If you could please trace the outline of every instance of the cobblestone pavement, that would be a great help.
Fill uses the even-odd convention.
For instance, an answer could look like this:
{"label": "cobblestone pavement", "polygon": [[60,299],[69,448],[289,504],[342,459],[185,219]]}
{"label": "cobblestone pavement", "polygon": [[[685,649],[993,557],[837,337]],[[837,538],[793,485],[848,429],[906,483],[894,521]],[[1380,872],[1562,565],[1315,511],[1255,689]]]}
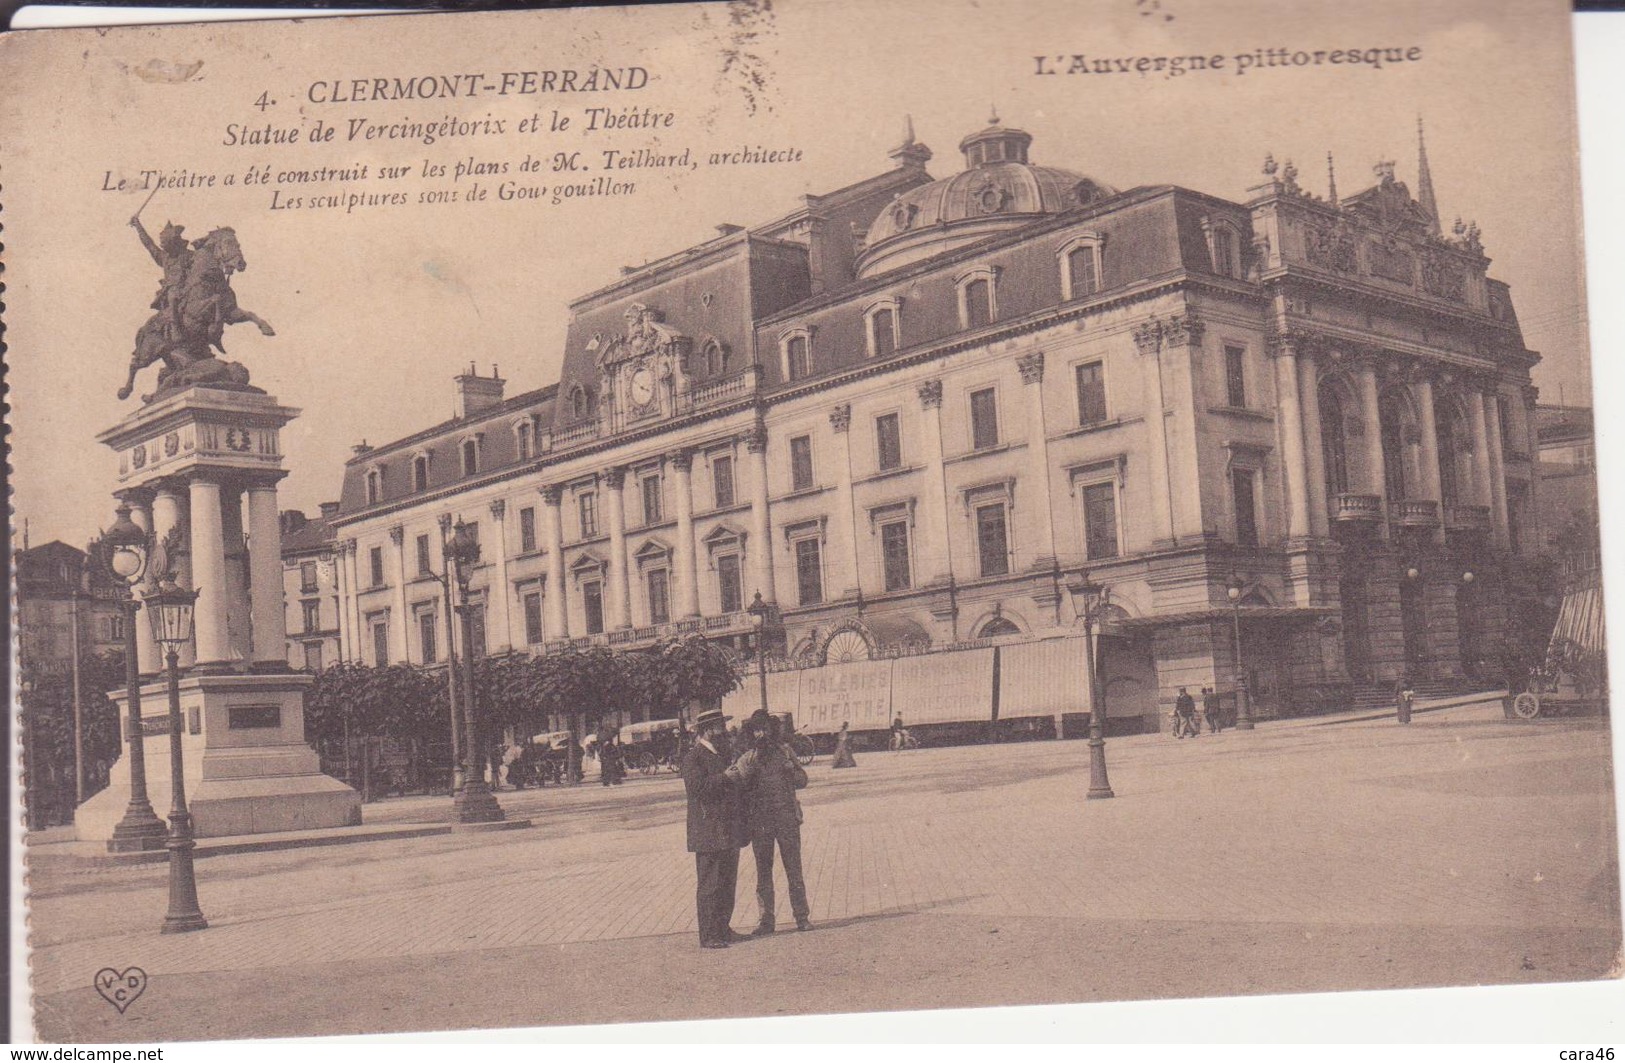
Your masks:
{"label": "cobblestone pavement", "polygon": [[[1075,1000],[1269,991],[1598,978],[1618,965],[1620,906],[1606,726],[1601,720],[1514,722],[1469,706],[1419,718],[1407,729],[1385,720],[1325,727],[1296,721],[1180,742],[1157,734],[1108,742],[1114,800],[1086,802],[1088,744],[1075,741],[866,754],[854,771],[833,772],[821,757],[803,796],[805,869],[817,931],[707,954],[696,948],[692,858],[684,850],[682,784],[673,776],[500,795],[508,813],[535,821],[525,830],[212,857],[197,864],[207,932],[163,937],[164,867],[81,869],[45,859],[32,876],[33,989],[43,1038],[83,1040],[170,1039]],[[135,964],[150,975],[148,994],[122,1019],[88,988],[95,970]],[[760,991],[750,1004],[691,1000],[689,979],[708,970],[750,974]],[[446,802],[420,798],[368,806],[369,821],[420,816]],[[741,864],[736,928],[755,924],[754,869],[747,850]],[[1138,975],[1104,976],[1114,956],[1131,947],[1142,960]],[[513,972],[549,970],[546,993]],[[789,920],[781,873],[777,911]]]}

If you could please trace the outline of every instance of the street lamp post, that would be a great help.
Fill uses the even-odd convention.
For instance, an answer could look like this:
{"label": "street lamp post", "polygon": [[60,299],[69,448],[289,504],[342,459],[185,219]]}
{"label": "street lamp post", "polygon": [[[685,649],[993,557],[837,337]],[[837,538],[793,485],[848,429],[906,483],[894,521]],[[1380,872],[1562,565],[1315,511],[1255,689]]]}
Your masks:
{"label": "street lamp post", "polygon": [[768,701],[765,662],[765,640],[766,622],[770,611],[758,590],[746,612],[751,615],[755,631],[757,666],[759,681],[760,707],[763,712],[768,712]]}
{"label": "street lamp post", "polygon": [[1085,677],[1090,696],[1090,786],[1086,796],[1090,799],[1107,799],[1115,796],[1109,782],[1105,753],[1104,722],[1106,711],[1096,660],[1096,634],[1097,612],[1110,596],[1108,588],[1091,580],[1087,571],[1080,571],[1068,585],[1076,608],[1083,616],[1085,627]]}
{"label": "street lamp post", "polygon": [[127,697],[128,755],[130,759],[130,800],[123,817],[114,830],[107,847],[113,852],[154,850],[165,846],[166,829],[152,808],[147,792],[143,726],[141,712],[139,667],[135,623],[140,604],[135,595],[135,587],[145,578],[151,555],[151,543],[147,533],[130,519],[130,507],[122,502],[116,509],[116,522],[102,538],[102,558],[109,572],[123,589],[120,605],[123,612]]}
{"label": "street lamp post", "polygon": [[438,520],[441,534],[443,564],[446,571],[436,577],[442,585],[447,616],[447,678],[453,772],[452,777],[452,793],[454,797],[461,789],[464,774],[461,744],[461,727],[458,708],[457,683],[458,658],[451,625],[451,618],[454,612],[452,589],[452,562],[449,539],[452,529],[452,517],[444,513]]}
{"label": "street lamp post", "polygon": [[1240,620],[1240,603],[1245,587],[1239,575],[1234,575],[1227,586],[1227,596],[1232,605],[1236,692],[1238,716],[1235,726],[1237,730],[1254,730],[1254,723],[1251,713],[1247,678],[1243,662]]}
{"label": "street lamp post", "polygon": [[469,581],[472,569],[480,558],[480,546],[467,525],[459,519],[448,547],[447,558],[454,563],[459,595],[457,610],[460,617],[463,652],[464,779],[454,801],[458,824],[479,824],[503,821],[504,813],[485,779],[485,752],[480,740],[474,686],[474,668],[472,608],[469,602]]}
{"label": "street lamp post", "polygon": [[83,564],[75,563],[72,570],[73,580],[70,605],[71,616],[72,696],[75,790],[75,808],[85,801],[85,777],[83,755],[83,704],[81,667],[82,663],[80,603],[88,570]]}
{"label": "street lamp post", "polygon": [[191,820],[185,797],[183,746],[183,725],[180,694],[179,647],[192,639],[195,602],[199,591],[182,589],[175,584],[171,574],[166,573],[163,582],[146,594],[152,631],[156,641],[165,648],[167,669],[172,800],[169,835],[166,844],[169,854],[169,906],[160,932],[167,934],[205,929],[208,925],[199,907],[193,859],[194,841]]}

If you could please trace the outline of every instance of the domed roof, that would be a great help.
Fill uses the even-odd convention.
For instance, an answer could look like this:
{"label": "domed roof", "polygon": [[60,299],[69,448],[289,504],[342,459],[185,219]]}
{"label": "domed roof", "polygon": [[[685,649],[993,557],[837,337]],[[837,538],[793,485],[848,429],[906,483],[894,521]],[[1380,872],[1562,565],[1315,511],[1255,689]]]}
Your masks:
{"label": "domed roof", "polygon": [[959,144],[966,160],[966,170],[905,192],[884,208],[866,233],[861,274],[874,274],[883,262],[888,269],[923,256],[917,253],[902,254],[905,246],[937,242],[954,233],[945,243],[957,247],[974,230],[978,238],[1031,222],[1035,217],[1075,208],[1113,194],[1115,190],[1082,174],[1058,168],[1033,165],[1027,160],[1031,134],[999,125],[996,115],[988,126],[969,135]]}

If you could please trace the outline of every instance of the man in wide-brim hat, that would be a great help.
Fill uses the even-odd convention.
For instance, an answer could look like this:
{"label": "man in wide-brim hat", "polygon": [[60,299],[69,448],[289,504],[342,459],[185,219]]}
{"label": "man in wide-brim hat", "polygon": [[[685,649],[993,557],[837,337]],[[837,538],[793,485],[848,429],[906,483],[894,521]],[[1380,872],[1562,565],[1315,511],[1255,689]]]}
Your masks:
{"label": "man in wide-brim hat", "polygon": [[726,948],[732,941],[745,939],[730,928],[736,891],[739,851],[747,842],[739,783],[728,776],[727,717],[718,709],[702,709],[693,717],[696,740],[683,759],[682,773],[687,799],[687,848],[695,854],[697,878],[696,900],[699,936],[703,948]]}

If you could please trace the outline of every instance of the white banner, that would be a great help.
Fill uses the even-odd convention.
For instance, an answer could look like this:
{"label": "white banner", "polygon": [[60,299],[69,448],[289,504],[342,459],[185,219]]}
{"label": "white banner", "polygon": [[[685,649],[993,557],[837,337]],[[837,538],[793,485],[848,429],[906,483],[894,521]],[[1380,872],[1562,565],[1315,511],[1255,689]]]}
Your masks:
{"label": "white banner", "polygon": [[831,733],[837,731],[843,722],[849,723],[852,730],[873,730],[889,727],[891,718],[892,661],[882,660],[832,665],[800,671],[800,700],[795,723],[813,733]]}
{"label": "white banner", "polygon": [[1084,672],[1085,640],[1080,636],[1006,645],[1000,648],[1000,718],[1008,719],[1057,715],[1064,712],[1090,712],[1090,699]]}
{"label": "white banner", "polygon": [[991,719],[993,649],[987,648],[899,658],[894,662],[892,707],[894,715],[901,715],[906,725],[952,722],[986,721]]}

